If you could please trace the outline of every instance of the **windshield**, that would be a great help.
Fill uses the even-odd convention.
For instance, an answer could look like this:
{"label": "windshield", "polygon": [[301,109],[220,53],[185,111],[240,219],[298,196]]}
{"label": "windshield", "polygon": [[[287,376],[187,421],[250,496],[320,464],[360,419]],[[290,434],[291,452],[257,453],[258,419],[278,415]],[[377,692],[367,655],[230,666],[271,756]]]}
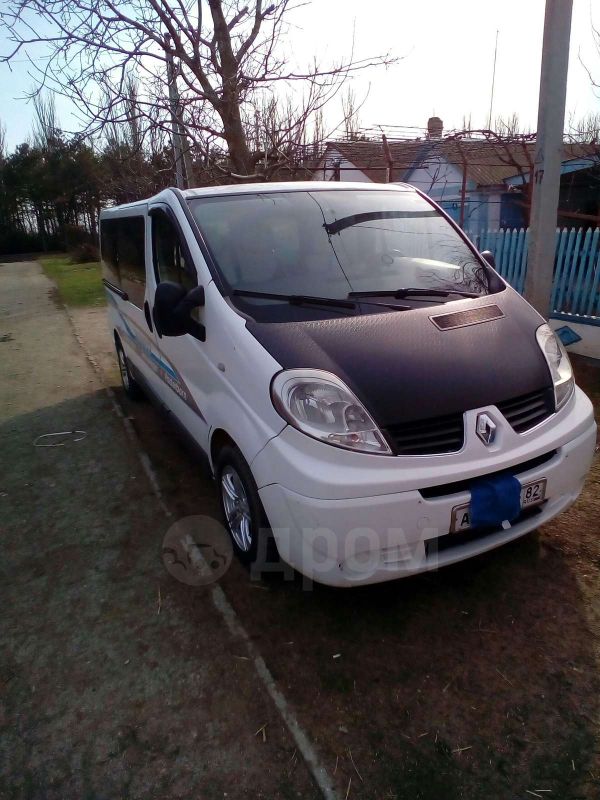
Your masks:
{"label": "windshield", "polygon": [[232,290],[344,298],[352,292],[392,292],[409,287],[485,294],[489,290],[486,269],[451,225],[424,199],[414,192],[394,191],[327,190],[246,194],[190,199],[190,207],[220,270]]}

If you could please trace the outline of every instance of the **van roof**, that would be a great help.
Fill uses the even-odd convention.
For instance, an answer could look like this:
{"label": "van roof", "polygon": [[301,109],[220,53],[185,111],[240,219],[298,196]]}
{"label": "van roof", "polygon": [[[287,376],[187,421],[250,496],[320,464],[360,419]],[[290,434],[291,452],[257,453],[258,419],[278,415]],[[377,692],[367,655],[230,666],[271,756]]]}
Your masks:
{"label": "van roof", "polygon": [[[309,181],[298,182],[290,181],[288,182],[258,183],[232,184],[228,185],[195,188],[182,191],[182,195],[187,199],[214,196],[222,196],[240,194],[265,193],[298,191],[341,190],[380,191],[393,191],[416,192],[415,188],[409,184],[401,183],[380,184],[374,183],[351,182]],[[166,195],[175,190],[171,187],[151,197],[140,201],[109,207],[101,211],[101,218],[113,216],[111,212],[133,211],[143,212],[148,203],[166,199]]]}
{"label": "van roof", "polygon": [[304,181],[287,181],[289,182],[255,183],[236,184],[208,187],[202,187],[184,190],[183,194],[187,199],[191,198],[218,195],[223,195],[253,193],[293,191],[344,190],[373,190],[377,191],[388,190],[415,191],[414,187],[403,183],[380,184],[359,182]]}

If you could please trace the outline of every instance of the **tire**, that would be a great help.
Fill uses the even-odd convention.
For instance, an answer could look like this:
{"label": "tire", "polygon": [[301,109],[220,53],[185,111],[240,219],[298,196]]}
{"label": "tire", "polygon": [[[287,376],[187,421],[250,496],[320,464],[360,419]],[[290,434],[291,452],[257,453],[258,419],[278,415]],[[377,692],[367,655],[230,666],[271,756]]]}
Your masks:
{"label": "tire", "polygon": [[234,551],[243,564],[260,566],[277,563],[279,559],[274,539],[269,529],[269,525],[250,469],[238,448],[233,445],[225,445],[219,452],[215,461],[215,473],[218,489],[220,506],[225,526],[231,538]]}
{"label": "tire", "polygon": [[126,355],[120,341],[116,340],[116,350],[121,380],[124,391],[129,398],[136,401],[142,399],[143,393],[140,386],[132,375]]}

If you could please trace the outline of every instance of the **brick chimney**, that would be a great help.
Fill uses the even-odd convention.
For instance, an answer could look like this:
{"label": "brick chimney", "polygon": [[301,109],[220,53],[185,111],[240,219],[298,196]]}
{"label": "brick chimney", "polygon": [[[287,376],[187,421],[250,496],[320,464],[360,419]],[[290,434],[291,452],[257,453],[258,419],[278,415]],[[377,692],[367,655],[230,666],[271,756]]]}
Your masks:
{"label": "brick chimney", "polygon": [[436,116],[432,116],[434,117],[429,118],[427,124],[427,129],[428,131],[427,138],[432,139],[438,139],[442,137],[443,131],[443,120]]}

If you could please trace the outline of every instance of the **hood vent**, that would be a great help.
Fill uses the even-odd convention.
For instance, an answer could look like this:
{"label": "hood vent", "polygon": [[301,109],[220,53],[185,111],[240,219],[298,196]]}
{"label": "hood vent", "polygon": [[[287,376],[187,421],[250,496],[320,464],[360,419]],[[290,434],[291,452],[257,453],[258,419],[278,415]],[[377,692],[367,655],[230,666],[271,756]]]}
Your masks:
{"label": "hood vent", "polygon": [[504,317],[502,310],[497,305],[493,304],[467,310],[429,317],[439,330],[449,330],[490,321]]}

